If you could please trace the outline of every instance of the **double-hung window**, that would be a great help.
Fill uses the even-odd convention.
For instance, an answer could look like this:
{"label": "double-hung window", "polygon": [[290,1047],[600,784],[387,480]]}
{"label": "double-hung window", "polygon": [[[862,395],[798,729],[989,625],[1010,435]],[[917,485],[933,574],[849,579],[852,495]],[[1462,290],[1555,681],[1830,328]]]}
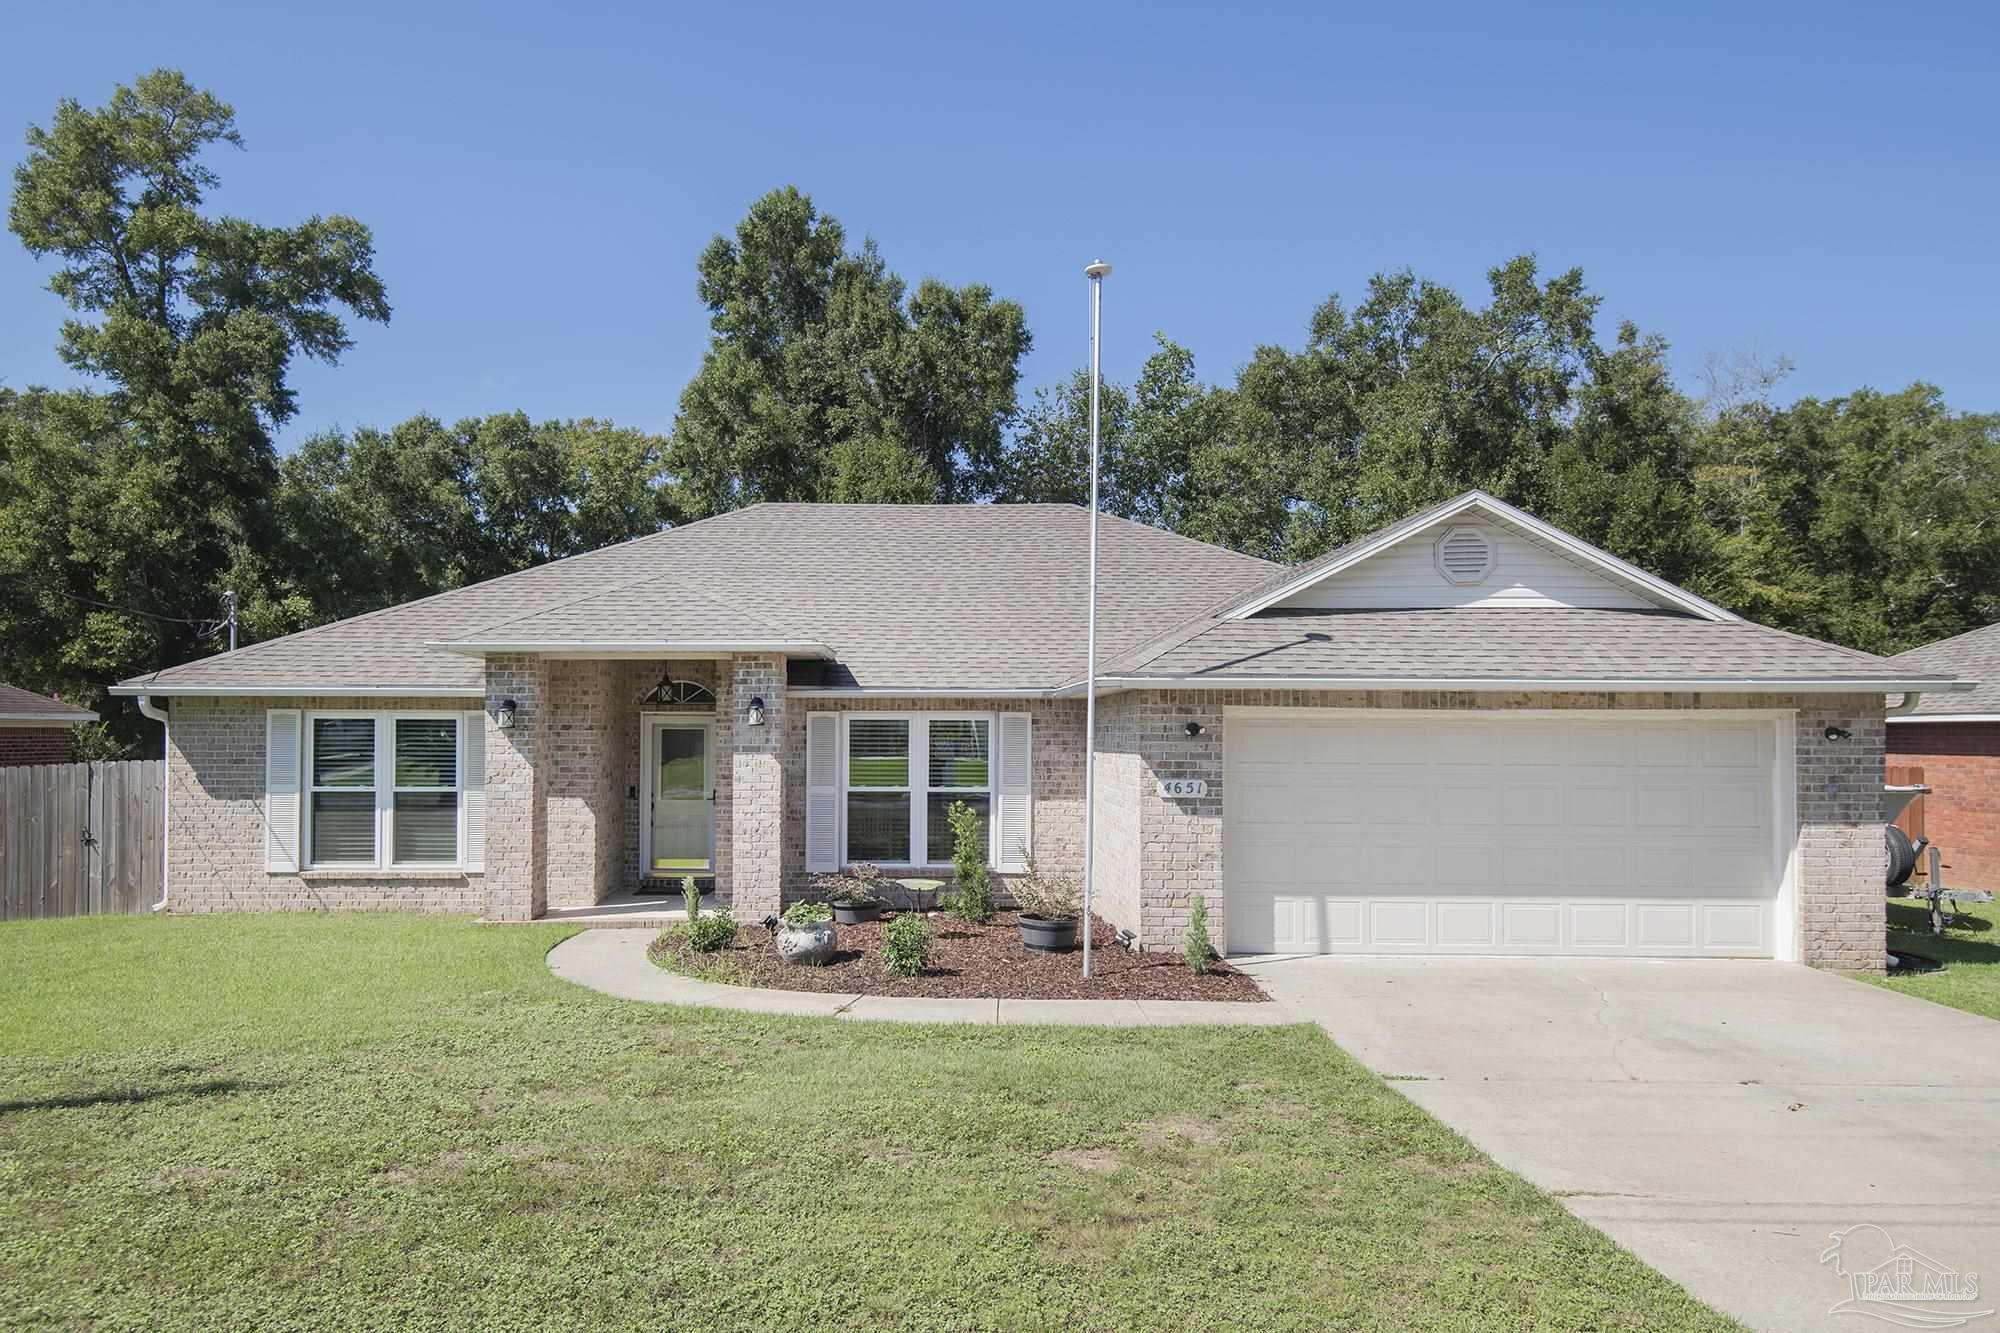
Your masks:
{"label": "double-hung window", "polygon": [[882,715],[856,713],[845,715],[844,786],[845,863],[868,862],[892,865],[941,865],[952,860],[953,838],[947,811],[961,801],[976,811],[987,856],[991,860],[992,758],[991,717],[934,714]]}
{"label": "double-hung window", "polygon": [[306,862],[310,867],[453,866],[461,863],[461,718],[455,715],[316,713],[307,715],[307,755]]}
{"label": "double-hung window", "polygon": [[978,817],[981,844],[987,847],[990,860],[991,784],[991,725],[987,718],[932,718],[927,720],[927,760],[926,861],[938,865],[952,860],[954,838],[948,815],[951,806],[961,802],[972,808]]}

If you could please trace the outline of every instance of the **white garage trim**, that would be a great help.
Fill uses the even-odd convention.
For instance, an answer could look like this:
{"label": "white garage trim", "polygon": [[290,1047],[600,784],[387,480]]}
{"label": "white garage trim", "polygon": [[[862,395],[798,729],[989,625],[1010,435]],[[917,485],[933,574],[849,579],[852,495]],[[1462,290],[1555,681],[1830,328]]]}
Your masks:
{"label": "white garage trim", "polygon": [[[1797,876],[1796,710],[1788,709],[1356,709],[1230,705],[1224,711],[1223,862],[1225,947],[1240,951],[1285,946],[1287,912],[1311,913],[1315,920],[1292,931],[1290,938],[1326,952],[1560,953],[1573,955],[1798,957]],[[1563,876],[1552,893],[1502,890],[1498,869],[1510,845],[1494,825],[1510,826],[1493,798],[1461,828],[1486,827],[1490,841],[1466,843],[1466,891],[1440,890],[1444,863],[1410,881],[1414,888],[1379,887],[1372,873],[1344,892],[1334,880],[1293,895],[1267,889],[1259,901],[1278,921],[1253,933],[1241,915],[1238,876],[1254,857],[1241,823],[1252,816],[1244,793],[1242,728],[1230,723],[1262,719],[1314,724],[1389,722],[1472,723],[1504,726],[1539,722],[1719,724],[1750,721],[1766,724],[1758,736],[1721,734],[1738,758],[1710,758],[1705,740],[1693,741],[1692,758],[1609,764],[1627,783],[1644,780],[1647,762],[1683,769],[1722,766],[1744,778],[1753,763],[1768,775],[1766,810],[1756,813],[1768,831],[1768,864],[1757,870],[1757,839],[1735,843],[1735,864],[1746,875],[1767,876],[1762,893],[1701,897],[1671,878],[1655,881],[1671,893],[1646,895],[1635,871],[1627,880],[1639,893],[1562,897]],[[1699,865],[1702,827],[1727,827],[1738,803],[1709,806],[1688,844]],[[1575,840],[1567,826],[1550,835],[1564,856],[1612,849],[1616,841]],[[1276,885],[1300,873],[1279,849],[1268,868],[1251,872]],[[1568,803],[1591,792],[1564,787],[1562,826],[1573,822]],[[1550,846],[1530,846],[1530,855],[1554,856]],[[1478,783],[1441,789],[1477,793]],[[1572,756],[1560,762],[1563,773],[1578,767]],[[1688,789],[1685,783],[1657,789],[1667,794]],[[1439,854],[1454,848],[1449,839],[1433,846]],[[1627,818],[1643,822],[1643,802]],[[1627,786],[1628,802],[1647,789]],[[1500,761],[1467,760],[1473,769]]]}

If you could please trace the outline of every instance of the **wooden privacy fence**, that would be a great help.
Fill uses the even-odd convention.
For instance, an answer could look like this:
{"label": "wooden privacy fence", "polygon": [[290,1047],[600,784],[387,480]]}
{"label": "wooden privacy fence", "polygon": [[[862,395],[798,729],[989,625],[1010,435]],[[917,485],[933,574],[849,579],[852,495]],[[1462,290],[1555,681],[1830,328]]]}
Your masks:
{"label": "wooden privacy fence", "polygon": [[0,920],[144,912],[159,898],[162,870],[164,761],[150,760],[0,768]]}

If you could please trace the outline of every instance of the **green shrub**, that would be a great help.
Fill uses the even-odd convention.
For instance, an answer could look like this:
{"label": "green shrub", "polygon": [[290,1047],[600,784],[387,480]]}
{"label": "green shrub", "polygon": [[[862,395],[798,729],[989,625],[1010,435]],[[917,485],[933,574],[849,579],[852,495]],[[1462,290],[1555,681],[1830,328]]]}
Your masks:
{"label": "green shrub", "polygon": [[693,922],[700,917],[700,891],[693,876],[684,876],[681,882],[681,892],[688,921]]}
{"label": "green shrub", "polygon": [[737,923],[728,915],[719,911],[691,919],[683,929],[683,937],[688,947],[695,952],[710,953],[720,951],[734,943],[737,933]]}
{"label": "green shrub", "polygon": [[904,913],[892,919],[885,928],[883,935],[883,963],[886,970],[897,977],[912,978],[921,974],[928,962],[932,939],[932,934],[928,923],[920,914]]}
{"label": "green shrub", "polygon": [[1205,897],[1197,892],[1191,900],[1189,921],[1183,936],[1183,955],[1190,970],[1198,975],[1210,972],[1218,956],[1212,944],[1208,930]]}
{"label": "green shrub", "polygon": [[955,889],[944,901],[946,911],[970,923],[982,924],[991,920],[995,911],[994,896],[986,861],[988,840],[977,811],[966,802],[954,802],[947,810],[954,841],[953,854]]}
{"label": "green shrub", "polygon": [[1024,874],[1012,883],[1011,891],[1022,912],[1046,918],[1073,918],[1080,912],[1081,888],[1076,878],[1065,875],[1043,875],[1031,859]]}
{"label": "green shrub", "polygon": [[832,920],[832,909],[824,903],[801,901],[786,909],[782,916],[783,923],[793,927],[805,927],[819,924]]}
{"label": "green shrub", "polygon": [[844,872],[818,875],[813,878],[813,886],[827,903],[843,906],[866,906],[887,902],[887,879],[879,868],[871,864],[857,863]]}

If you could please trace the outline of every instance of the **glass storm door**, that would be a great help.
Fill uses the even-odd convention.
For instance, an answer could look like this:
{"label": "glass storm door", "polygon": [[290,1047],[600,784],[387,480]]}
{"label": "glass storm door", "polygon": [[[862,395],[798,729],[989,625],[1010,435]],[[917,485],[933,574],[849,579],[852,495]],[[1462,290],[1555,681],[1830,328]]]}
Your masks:
{"label": "glass storm door", "polygon": [[713,804],[709,756],[709,729],[706,724],[660,723],[653,728],[649,746],[653,780],[650,847],[651,871],[661,874],[708,872],[711,868]]}

